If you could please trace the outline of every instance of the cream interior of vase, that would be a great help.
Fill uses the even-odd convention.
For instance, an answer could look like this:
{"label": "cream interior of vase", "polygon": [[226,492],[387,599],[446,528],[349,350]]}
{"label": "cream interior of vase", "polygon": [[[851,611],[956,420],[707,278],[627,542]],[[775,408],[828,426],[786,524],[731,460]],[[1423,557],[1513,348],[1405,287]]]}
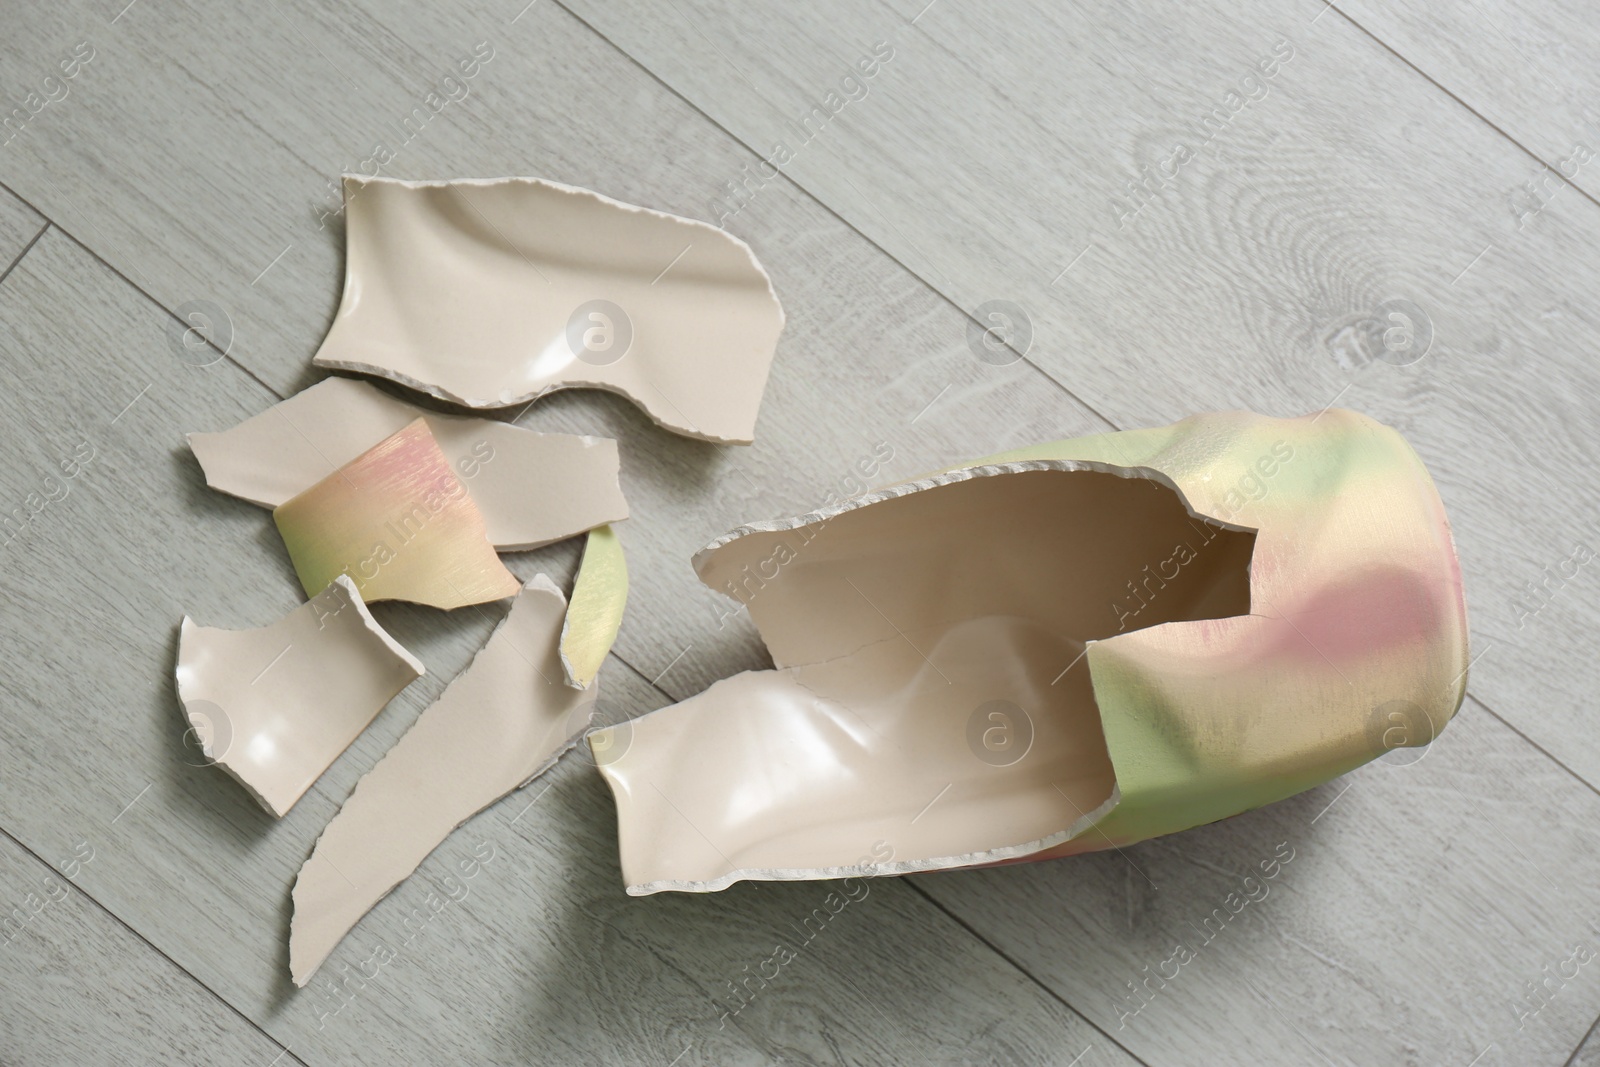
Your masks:
{"label": "cream interior of vase", "polygon": [[631,893],[720,888],[736,880],[900,872],[1025,855],[1080,832],[1115,803],[1116,785],[1083,652],[1087,642],[1158,624],[1247,614],[1254,532],[1192,515],[1176,488],[1154,471],[1077,463],[1033,463],[973,468],[874,493],[842,509],[738,530],[696,557],[702,580],[746,605],[779,669],[744,673],[596,739],[597,759],[618,800],[624,875]]}

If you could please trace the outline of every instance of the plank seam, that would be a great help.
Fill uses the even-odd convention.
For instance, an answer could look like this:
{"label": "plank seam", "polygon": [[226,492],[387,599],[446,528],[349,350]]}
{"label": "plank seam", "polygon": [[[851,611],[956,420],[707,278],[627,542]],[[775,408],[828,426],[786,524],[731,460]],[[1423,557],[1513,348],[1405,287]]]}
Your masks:
{"label": "plank seam", "polygon": [[[1331,9],[1352,26],[1379,46],[1456,104],[1487,126],[1535,162],[1548,169],[1560,173],[1559,169],[1548,162],[1502,127],[1487,117],[1371,30],[1348,14],[1336,3],[1330,2],[1324,11]],[[1577,190],[1583,198],[1600,208],[1600,200],[1572,180],[1567,178],[1567,183]]]}
{"label": "plank seam", "polygon": [[1589,790],[1600,796],[1600,789],[1590,782],[1497,712],[1469,690],[1465,695],[1468,700],[1495,719]]}
{"label": "plank seam", "polygon": [[[903,270],[937,298],[956,310],[971,324],[981,328],[985,326],[950,296],[877,242],[830,205],[784,171],[780,170],[785,182],[866,242],[872,248]],[[730,140],[758,159],[761,155],[751,145],[722,124],[673,86],[560,0],[555,0],[558,7],[673,96],[682,102]],[[1006,339],[1005,346],[1018,355],[1019,360],[1027,364],[1068,397],[1115,432],[1122,428],[1023,353],[1018,351]]]}
{"label": "plank seam", "polygon": [[[44,212],[1,180],[0,188],[14,197],[46,220],[45,226],[24,251],[24,255],[52,228],[71,241],[96,261],[178,323],[184,322],[175,312],[133,280],[113,264],[52,217]],[[229,354],[217,348],[210,338],[204,338],[206,344],[216,350],[220,359],[224,359],[279,400],[286,399],[251,370]],[[1,284],[20,260],[20,256],[0,277]]]}
{"label": "plank seam", "polygon": [[34,850],[1,825],[0,833],[25,853],[44,866],[53,874],[64,879],[86,900],[202,989],[206,991],[230,1012],[242,1019],[248,1026],[281,1050],[279,1060],[286,1054],[292,1063],[307,1067],[304,1062],[245,1013],[140,933],[76,881],[67,877],[46,861]]}
{"label": "plank seam", "polygon": [[3,284],[8,276],[44,235],[50,228],[52,224],[47,218],[44,223],[35,235],[31,238],[17,255],[0,273],[0,284]]}
{"label": "plank seam", "polygon": [[1020,963],[980,933],[959,916],[952,912],[915,882],[905,879],[907,885],[927,901],[1026,977],[1048,995],[1143,1067],[1150,1067],[1147,1063],[1116,1039],[1104,1029],[1077,1009],[1062,996],[1034,975]]}
{"label": "plank seam", "polygon": [[1589,1039],[1595,1032],[1596,1028],[1600,1026],[1600,1016],[1594,1021],[1581,1039],[1572,1053],[1564,1063],[1563,1067],[1574,1067],[1578,1056],[1583,1050]]}

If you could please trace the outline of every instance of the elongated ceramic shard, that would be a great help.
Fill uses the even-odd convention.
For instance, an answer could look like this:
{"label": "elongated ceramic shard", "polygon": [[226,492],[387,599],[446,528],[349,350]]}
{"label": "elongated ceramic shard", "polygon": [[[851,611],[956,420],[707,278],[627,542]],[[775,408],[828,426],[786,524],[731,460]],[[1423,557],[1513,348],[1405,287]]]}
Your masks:
{"label": "elongated ceramic shard", "polygon": [[512,596],[521,585],[501,562],[487,538],[483,518],[434,439],[426,420],[419,418],[274,510],[274,518],[307,595],[315,593],[341,573],[350,576],[366,600],[400,599],[447,609]]}
{"label": "elongated ceramic shard", "polygon": [[347,247],[345,288],[336,319],[314,360],[322,366],[378,375],[455,403],[481,408],[523,404],[558,388],[593,387],[623,393],[667,429],[711,441],[749,443],[784,315],[767,276],[747,244],[707,224],[619,202],[586,190],[525,178],[424,182],[345,177]]}
{"label": "elongated ceramic shard", "polygon": [[320,837],[294,884],[289,958],[294,982],[301,987],[367,911],[412,872],[462,822],[547,769],[588,727],[598,689],[576,690],[564,684],[556,646],[566,603],[559,590],[541,573],[526,585],[483,649],[358,786]]}
{"label": "elongated ceramic shard", "polygon": [[365,381],[333,376],[226,431],[186,435],[211,488],[272,508],[286,502],[420,417],[425,417],[439,446],[482,514],[490,541],[502,552],[536,548],[628,516],[618,480],[619,459],[616,441],[607,438],[540,433],[490,419],[447,415],[425,410],[395,398]]}
{"label": "elongated ceramic shard", "polygon": [[1418,458],[1396,432],[1352,412],[1333,410],[1293,420],[1234,413],[1198,416],[1175,425],[1038,446],[874,493],[822,513],[741,528],[695,558],[702,580],[744,603],[780,669],[737,676],[679,704],[592,736],[597,761],[617,800],[624,877],[630,892],[719,889],[736,880],[887,874],[1050,857],[1122,845],[1213,821],[1300,792],[1399,746],[1427,744],[1455,713],[1464,692],[1468,641],[1459,571],[1442,504]]}
{"label": "elongated ceramic shard", "polygon": [[388,635],[371,616],[353,582],[340,575],[317,596],[266,628],[234,631],[199,626],[186,616],[182,621],[176,673],[177,695],[205,756],[241,783],[264,808],[281,818],[400,689],[425,672],[422,664]]}
{"label": "elongated ceramic shard", "polygon": [[567,684],[585,689],[595,678],[619,631],[627,598],[628,578],[622,547],[615,533],[607,525],[590,532],[574,588],[573,597],[563,624],[560,645],[560,657]]}

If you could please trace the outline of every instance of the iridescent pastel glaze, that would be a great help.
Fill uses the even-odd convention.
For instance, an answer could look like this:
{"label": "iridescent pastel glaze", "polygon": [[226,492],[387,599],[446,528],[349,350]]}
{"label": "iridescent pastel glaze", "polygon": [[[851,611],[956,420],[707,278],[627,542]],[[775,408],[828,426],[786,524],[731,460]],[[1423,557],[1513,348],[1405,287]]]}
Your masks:
{"label": "iridescent pastel glaze", "polygon": [[1467,614],[1460,569],[1443,503],[1421,460],[1398,432],[1354,411],[1330,409],[1314,416],[1280,420],[1239,412],[1195,416],[1168,427],[1101,435],[1005,453],[997,461],[1038,458],[1092,460],[1152,468],[1168,476],[1201,513],[1258,530],[1251,568],[1251,615],[1201,622],[1175,622],[1092,643],[1086,656],[1122,802],[1088,832],[1033,859],[1106,848],[1198,826],[1296,794],[1395,749],[1428,744],[1455,714],[1465,694],[1469,660]]}
{"label": "iridescent pastel glaze", "polygon": [[278,506],[273,515],[307,595],[314,595],[340,574],[348,574],[366,602],[397,598],[447,609],[499,599],[516,593],[521,585],[501,562],[488,538],[484,519],[435,440],[425,419],[418,418],[307,490]]}
{"label": "iridescent pastel glaze", "polygon": [[560,641],[560,658],[567,684],[579,689],[587,688],[596,677],[619,632],[628,594],[628,576],[624,554],[616,533],[608,526],[601,526],[589,532],[582,562],[574,584],[574,593],[563,623]]}
{"label": "iridescent pastel glaze", "polygon": [[332,376],[229,429],[185,435],[210,487],[271,509],[289,500],[419,417],[425,417],[437,443],[469,490],[497,550],[524,552],[628,516],[618,477],[619,459],[616,441],[598,437],[535,432],[507,422],[427,411],[395,397],[366,381]]}
{"label": "iridescent pastel glaze", "polygon": [[1323,783],[1397,746],[1427,744],[1454,714],[1466,689],[1467,629],[1460,573],[1441,501],[1418,457],[1396,432],[1352,411],[1330,410],[1292,420],[1233,413],[1196,416],[1165,428],[1102,435],[1014,451],[879,491],[812,515],[742,527],[695,557],[701,580],[743,602],[779,669],[737,675],[686,701],[593,736],[597,762],[617,801],[624,876],[630,893],[717,890],[737,880],[890,874],[1046,858],[1126,844],[1222,819]]}

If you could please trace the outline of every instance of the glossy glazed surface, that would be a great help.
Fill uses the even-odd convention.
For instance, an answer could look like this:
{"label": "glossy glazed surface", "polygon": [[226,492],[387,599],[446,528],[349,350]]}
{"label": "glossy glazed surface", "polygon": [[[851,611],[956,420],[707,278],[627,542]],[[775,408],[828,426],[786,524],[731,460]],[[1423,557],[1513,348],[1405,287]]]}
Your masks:
{"label": "glossy glazed surface", "polygon": [[[743,602],[781,669],[738,676],[682,703],[595,736],[597,760],[617,799],[625,881],[631,892],[717,889],[741,878],[823,877],[842,872],[892,873],[1070,854],[1182,830],[1294,794],[1401,745],[1426,744],[1455,712],[1464,691],[1467,657],[1464,601],[1447,521],[1426,470],[1396,432],[1352,412],[1335,410],[1285,421],[1238,413],[1198,416],[1172,426],[1043,445],[873,493],[839,509],[738,529],[695,559],[703,581]],[[1110,779],[1094,775],[1098,758],[1109,759]]]}
{"label": "glossy glazed surface", "polygon": [[489,540],[501,551],[535,548],[628,516],[618,480],[619,461],[616,441],[607,438],[540,433],[490,419],[439,414],[399,400],[368,382],[334,375],[225,431],[186,435],[210,487],[272,509],[297,495],[420,417],[425,417],[439,447],[481,511]]}
{"label": "glossy glazed surface", "polygon": [[578,690],[564,684],[556,645],[566,604],[558,588],[541,573],[522,588],[505,619],[465,671],[459,675],[361,782],[320,837],[294,884],[289,963],[295,983],[301,987],[361,916],[413,871],[456,826],[549,767],[588,728],[598,689]]}
{"label": "glossy glazed surface", "polygon": [[274,518],[307,595],[314,595],[340,574],[349,575],[366,600],[400,599],[448,609],[498,599],[517,593],[520,584],[501,562],[487,538],[485,522],[451,464],[437,445],[426,421],[420,417],[324,479],[274,509]]}
{"label": "glossy glazed surface", "polygon": [[[1135,626],[1248,612],[1249,531],[1196,518],[1160,475],[1100,465],[1036,463],[977,468],[914,483],[837,511],[745,530],[699,560],[702,579],[756,611],[779,671],[741,674],[688,701],[634,721],[627,753],[604,760],[602,769],[618,796],[625,880],[631,892],[719,888],[740,877],[785,878],[930,869],[1025,855],[1063,840],[1111,805],[1116,785],[1086,671],[1072,671],[1088,642]],[[1131,621],[1112,610],[1146,560],[1167,558],[1178,543],[1194,544],[1195,554],[1144,617]]]}
{"label": "glossy glazed surface", "polygon": [[347,249],[345,288],[337,317],[315,358],[317,365],[379,375],[471,408],[519,405],[556,389],[587,386],[617,391],[635,401],[658,423],[677,432],[713,441],[750,443],[783,315],[767,276],[745,243],[707,224],[619,202],[589,191],[528,178],[423,182],[345,177]]}
{"label": "glossy glazed surface", "polygon": [[425,672],[422,664],[388,635],[372,618],[352,581],[341,575],[316,597],[266,628],[231,630],[199,626],[187,617],[182,620],[176,674],[178,697],[205,756],[240,782],[263,807],[281,818],[398,691]]}
{"label": "glossy glazed surface", "polygon": [[563,623],[560,644],[560,657],[567,683],[584,689],[595,679],[620,630],[628,593],[628,573],[621,543],[616,533],[607,525],[590,532],[574,587],[572,600]]}

